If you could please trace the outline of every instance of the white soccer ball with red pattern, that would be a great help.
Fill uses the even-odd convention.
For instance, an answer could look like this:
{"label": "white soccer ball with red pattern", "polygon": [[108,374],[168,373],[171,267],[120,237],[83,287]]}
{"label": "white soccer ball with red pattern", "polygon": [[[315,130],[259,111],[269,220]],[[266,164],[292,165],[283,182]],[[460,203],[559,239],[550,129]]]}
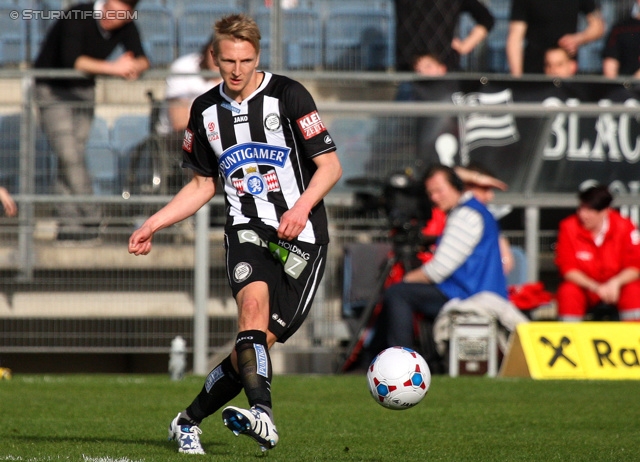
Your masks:
{"label": "white soccer ball with red pattern", "polygon": [[373,360],[368,368],[367,377],[370,392],[376,402],[387,408],[395,410],[402,410],[410,408],[419,403],[427,394],[431,381],[431,374],[427,364],[423,357],[412,349],[401,347],[390,347],[379,353]]}

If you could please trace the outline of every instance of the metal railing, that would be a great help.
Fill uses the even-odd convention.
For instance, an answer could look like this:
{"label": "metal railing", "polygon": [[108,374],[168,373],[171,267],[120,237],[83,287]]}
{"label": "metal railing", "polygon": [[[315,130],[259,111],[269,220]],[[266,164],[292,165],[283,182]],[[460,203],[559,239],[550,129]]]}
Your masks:
{"label": "metal railing", "polygon": [[[212,317],[233,318],[235,310],[226,308],[230,298],[224,277],[219,274],[221,263],[211,256],[219,256],[220,249],[211,245],[219,240],[220,228],[214,222],[222,205],[221,198],[216,198],[188,221],[188,231],[177,226],[160,237],[159,253],[166,252],[170,261],[151,260],[147,263],[126,255],[126,237],[141,219],[139,209],[160,208],[171,196],[135,196],[125,199],[117,194],[87,197],[75,197],[35,193],[37,110],[32,92],[34,77],[43,75],[60,77],[79,76],[76,72],[30,71],[2,71],[0,79],[18,79],[22,93],[19,108],[22,115],[20,130],[20,189],[15,197],[19,205],[19,217],[15,219],[0,218],[0,260],[1,272],[0,285],[5,296],[8,313],[0,311],[0,318],[16,317],[10,308],[24,302],[11,291],[21,295],[40,290],[38,285],[47,285],[45,295],[34,302],[42,304],[49,293],[66,293],[99,291],[105,294],[132,293],[139,289],[135,284],[141,283],[144,293],[170,291],[188,293],[188,308],[176,310],[193,318],[192,350],[194,355],[194,371],[200,374],[207,373],[207,359],[232,334],[230,330],[212,341],[209,329]],[[351,188],[343,187],[327,196],[333,243],[323,289],[318,294],[315,310],[305,328],[288,343],[294,350],[339,349],[345,334],[341,319],[341,262],[343,245],[358,241],[384,241],[387,237],[386,221],[381,213],[360,213]],[[106,242],[95,248],[56,247],[53,240],[37,236],[43,221],[52,220],[51,206],[63,202],[91,203],[109,210],[102,233]],[[478,112],[478,107],[458,106],[451,103],[373,101],[328,101],[317,95],[316,99],[323,118],[392,117],[439,117],[445,115],[457,116]],[[539,276],[540,240],[540,215],[546,209],[575,207],[575,194],[553,194],[525,191],[521,193],[499,193],[495,202],[526,210],[523,237],[529,264],[529,280],[537,280]],[[506,110],[513,115],[549,118],[566,113],[596,117],[605,113],[637,117],[638,107],[614,103],[606,107],[591,102],[572,107],[544,107],[536,103],[514,103],[506,107],[482,107],[486,114],[503,114]],[[316,84],[327,83],[348,95],[351,86],[358,95],[369,86],[392,89],[399,81],[415,79],[413,75],[330,73],[323,74],[291,73],[297,79]],[[151,352],[166,347],[150,341],[127,346],[99,347],[103,349]],[[616,205],[627,207],[630,214],[637,213],[638,194],[626,194],[616,197]],[[137,112],[146,112],[146,104],[140,95],[135,95],[134,103],[120,104],[103,100],[98,104],[125,106]],[[47,312],[47,306],[39,306],[20,318],[61,318],[55,311]],[[155,71],[145,75],[143,82],[159,87],[167,73]],[[153,271],[167,271],[173,283],[153,285],[150,281],[158,276]],[[32,346],[23,344],[16,349],[0,341],[0,351],[35,351]],[[77,316],[92,318],[109,317],[109,313],[87,309]],[[114,298],[113,303],[103,300],[120,318],[128,317],[113,307],[122,301]],[[65,349],[72,351],[97,351],[91,346],[74,345]],[[122,91],[139,91],[141,87],[122,82]],[[71,282],[84,272],[88,273],[84,283]],[[133,305],[125,307],[134,316],[142,316]],[[339,149],[350,144],[336,137]],[[171,319],[175,315],[165,314],[147,316]],[[624,78],[617,81],[622,86],[630,84]],[[41,349],[55,348],[44,342]],[[467,79],[488,77],[464,75]],[[216,308],[211,310],[212,299],[216,300]],[[232,329],[234,324],[225,324],[224,329]],[[373,179],[380,172],[368,172]],[[192,253],[192,258],[183,257],[186,252]],[[391,155],[390,164],[397,162]],[[75,317],[67,312],[63,317]]]}

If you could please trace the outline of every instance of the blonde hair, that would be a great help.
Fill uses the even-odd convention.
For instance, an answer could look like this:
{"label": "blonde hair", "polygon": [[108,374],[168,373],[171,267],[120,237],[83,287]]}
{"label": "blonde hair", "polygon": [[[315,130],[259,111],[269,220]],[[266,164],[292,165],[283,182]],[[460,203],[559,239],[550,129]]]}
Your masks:
{"label": "blonde hair", "polygon": [[252,44],[258,54],[260,51],[260,42],[261,36],[259,28],[253,19],[243,14],[232,14],[222,18],[215,23],[214,30],[213,49],[215,54],[219,54],[219,44],[222,40],[229,39],[234,39],[246,41]]}

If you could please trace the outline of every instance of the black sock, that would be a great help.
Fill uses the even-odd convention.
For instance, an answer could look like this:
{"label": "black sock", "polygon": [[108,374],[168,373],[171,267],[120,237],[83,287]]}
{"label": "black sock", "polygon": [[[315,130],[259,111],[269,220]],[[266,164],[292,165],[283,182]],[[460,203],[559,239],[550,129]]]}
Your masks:
{"label": "black sock", "polygon": [[237,354],[239,372],[245,392],[250,405],[251,406],[259,405],[264,408],[267,408],[269,413],[272,407],[271,400],[271,393],[270,389],[272,376],[271,362],[266,339],[266,333],[256,330],[240,332],[237,337],[235,349]]}
{"label": "black sock", "polygon": [[232,365],[230,356],[227,356],[221,363],[210,372],[201,391],[182,415],[178,422],[180,425],[183,417],[191,424],[195,424],[199,425],[202,420],[211,415],[239,394],[242,389],[242,383],[239,376],[235,371]]}

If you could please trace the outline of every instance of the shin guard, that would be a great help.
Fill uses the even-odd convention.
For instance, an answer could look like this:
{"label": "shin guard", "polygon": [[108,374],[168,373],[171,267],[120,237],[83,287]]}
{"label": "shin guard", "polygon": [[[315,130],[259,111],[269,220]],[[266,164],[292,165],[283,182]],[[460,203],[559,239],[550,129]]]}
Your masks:
{"label": "shin guard", "polygon": [[240,332],[237,337],[235,349],[237,354],[239,372],[241,379],[248,401],[251,406],[258,405],[265,406],[271,410],[271,392],[270,388],[271,384],[272,374],[271,362],[266,339],[266,333],[256,330]]}

